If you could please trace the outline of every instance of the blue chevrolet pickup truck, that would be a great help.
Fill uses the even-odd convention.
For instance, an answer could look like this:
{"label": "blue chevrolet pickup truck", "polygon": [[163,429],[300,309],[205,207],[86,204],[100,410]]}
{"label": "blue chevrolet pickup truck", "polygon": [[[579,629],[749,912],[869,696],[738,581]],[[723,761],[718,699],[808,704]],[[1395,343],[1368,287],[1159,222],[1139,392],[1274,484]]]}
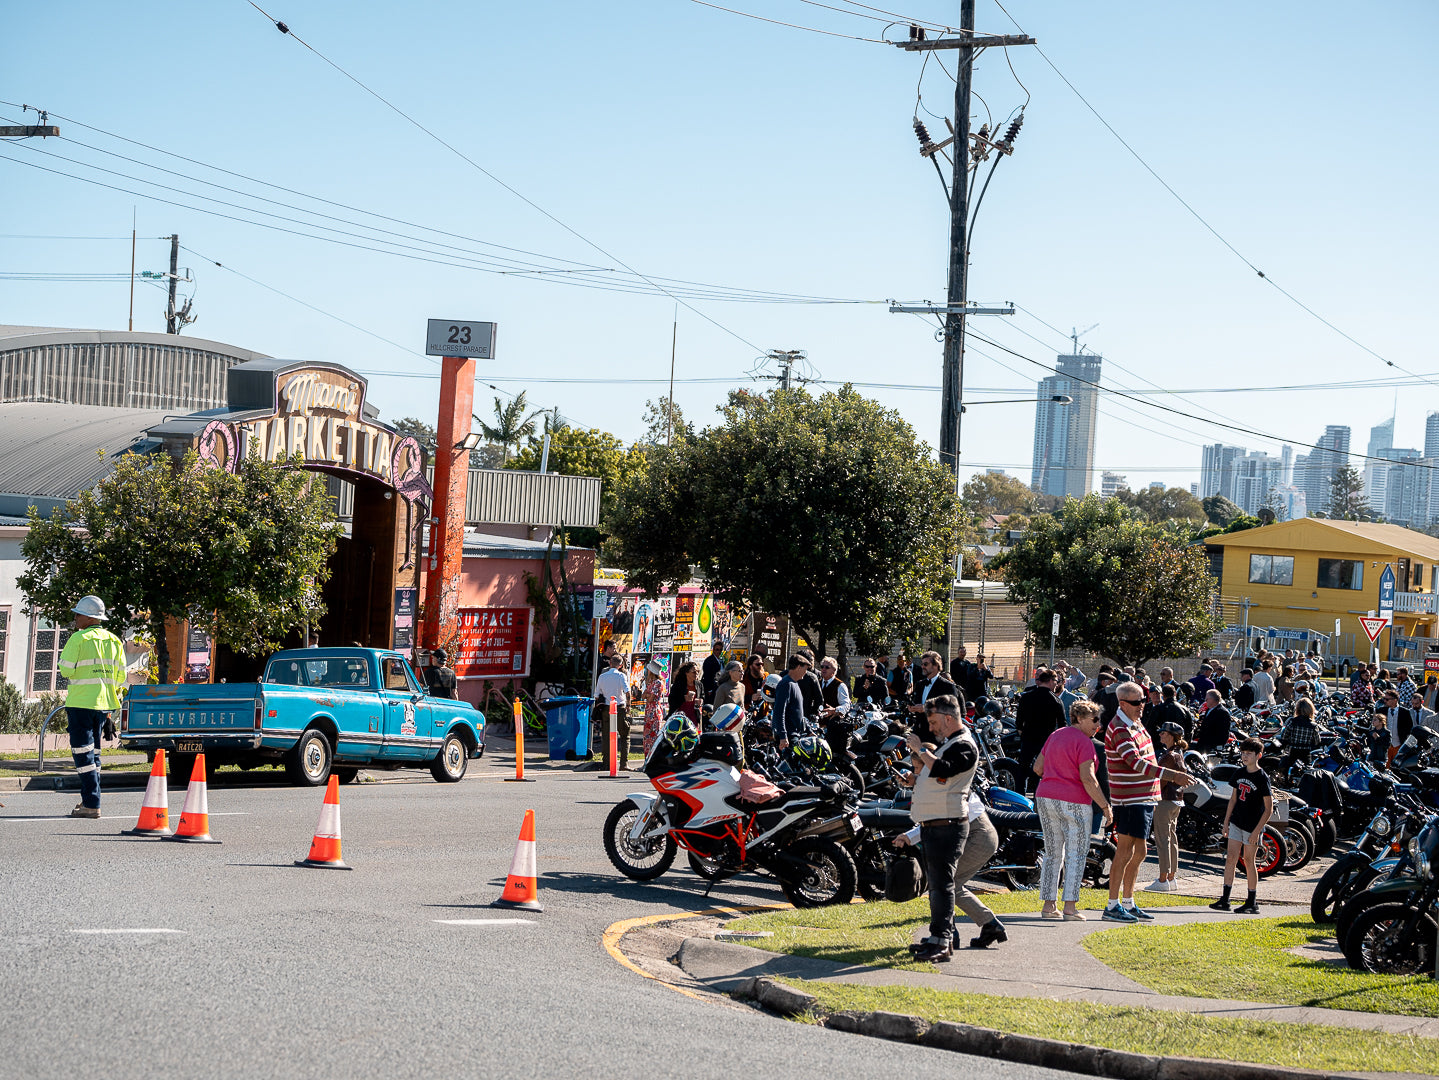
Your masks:
{"label": "blue chevrolet pickup truck", "polygon": [[231,763],[247,768],[281,761],[293,783],[311,786],[324,785],[333,771],[343,783],[353,780],[359,768],[428,767],[438,782],[458,782],[465,774],[468,760],[484,754],[484,715],[466,702],[428,696],[403,653],[362,647],[279,651],[268,660],[261,683],[146,685],[131,687],[122,709],[120,739],[128,750],[166,749],[173,783],[188,782],[195,754],[205,752],[208,767]]}

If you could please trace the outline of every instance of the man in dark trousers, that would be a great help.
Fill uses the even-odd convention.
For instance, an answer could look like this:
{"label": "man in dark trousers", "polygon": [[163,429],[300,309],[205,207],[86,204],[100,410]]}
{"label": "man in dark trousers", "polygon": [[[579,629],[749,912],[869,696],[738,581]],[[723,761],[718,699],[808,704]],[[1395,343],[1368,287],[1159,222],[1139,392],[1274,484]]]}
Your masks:
{"label": "man in dark trousers", "polygon": [[1232,715],[1222,702],[1218,690],[1210,689],[1206,694],[1205,701],[1195,734],[1194,745],[1196,750],[1204,752],[1218,748],[1228,742],[1233,721]]}
{"label": "man in dark trousers", "polygon": [[1065,711],[1055,691],[1055,674],[1051,669],[1043,668],[1036,673],[1035,684],[1022,693],[1016,706],[1016,727],[1021,739],[1019,763],[1026,790],[1032,790],[1037,782],[1032,770],[1034,760],[1050,734],[1067,723]]}
{"label": "man in dark trousers", "polygon": [[813,651],[806,646],[801,646],[796,650],[797,654],[803,656],[808,666],[799,686],[805,718],[812,723],[816,722],[824,706],[822,689],[818,676],[814,673],[817,665]]}
{"label": "man in dark trousers", "polygon": [[721,675],[725,666],[723,656],[724,647],[721,641],[713,641],[711,648],[711,654],[703,661],[701,677],[701,685],[703,692],[703,700],[707,702],[712,701]]}
{"label": "man in dark trousers", "polygon": [[956,685],[943,673],[942,660],[938,653],[929,651],[922,654],[919,660],[922,678],[915,684],[912,694],[912,702],[908,707],[911,725],[925,741],[933,741],[930,735],[927,711],[924,704],[929,698],[945,695],[958,696]]}

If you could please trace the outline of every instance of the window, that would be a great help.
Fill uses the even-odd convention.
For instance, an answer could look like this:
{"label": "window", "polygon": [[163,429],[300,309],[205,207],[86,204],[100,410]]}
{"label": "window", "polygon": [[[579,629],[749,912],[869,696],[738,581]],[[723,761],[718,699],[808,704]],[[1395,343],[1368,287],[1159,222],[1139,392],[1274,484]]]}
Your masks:
{"label": "window", "polygon": [[1396,591],[1404,591],[1408,589],[1408,583],[1410,579],[1410,559],[1406,558],[1398,558],[1395,563]]}
{"label": "window", "polygon": [[1355,590],[1360,590],[1363,586],[1363,562],[1359,561],[1320,558],[1318,562],[1317,588]]}
{"label": "window", "polygon": [[1417,591],[1423,589],[1423,576],[1424,564],[1416,562],[1414,565],[1413,590]]}
{"label": "window", "polygon": [[1256,583],[1283,585],[1293,585],[1293,568],[1294,560],[1292,556],[1263,555],[1250,555],[1249,582]]}
{"label": "window", "polygon": [[416,690],[408,678],[405,666],[402,660],[391,658],[383,659],[384,686],[386,690],[403,692]]}
{"label": "window", "polygon": [[57,628],[50,620],[36,619],[34,623],[34,634],[32,642],[30,692],[35,693],[64,690],[69,683],[58,674],[58,663],[60,655],[71,631],[67,629]]}
{"label": "window", "polygon": [[6,676],[6,666],[10,636],[10,625],[11,609],[7,606],[0,606],[0,680]]}

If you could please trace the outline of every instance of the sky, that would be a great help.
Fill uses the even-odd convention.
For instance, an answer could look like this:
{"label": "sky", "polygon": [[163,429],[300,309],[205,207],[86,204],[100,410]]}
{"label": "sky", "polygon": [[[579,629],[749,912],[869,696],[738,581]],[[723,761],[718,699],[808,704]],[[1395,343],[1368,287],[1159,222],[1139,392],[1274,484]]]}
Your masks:
{"label": "sky", "polygon": [[[21,104],[47,109],[61,139],[4,141],[0,162],[0,323],[124,330],[128,316],[131,214],[138,230],[138,270],[166,270],[169,234],[179,233],[197,321],[186,333],[282,357],[341,363],[365,374],[385,419],[436,414],[439,363],[421,355],[428,318],[496,321],[496,358],[481,367],[477,413],[499,392],[631,440],[641,435],[644,400],[665,394],[674,341],[677,404],[701,426],[771,349],[805,349],[816,393],[851,380],[937,443],[941,349],[932,319],[888,313],[886,300],[944,302],[948,234],[946,198],[911,129],[916,112],[938,139],[953,108],[953,52],[923,58],[871,39],[907,37],[885,14],[844,1],[728,0],[723,6],[810,29],[778,25],[682,0],[603,5],[547,0],[518,5],[267,0],[259,6],[292,29],[287,36],[246,0],[133,5],[55,0],[8,11],[0,60],[0,123],[36,122]],[[1361,452],[1371,426],[1397,412],[1396,445],[1422,447],[1424,414],[1439,407],[1439,363],[1433,358],[1436,224],[1435,5],[1416,0],[1356,10],[1329,2],[1185,5],[1024,0],[978,0],[980,32],[1032,34],[1041,48],[987,49],[976,62],[973,122],[1002,126],[1023,107],[1024,128],[984,197],[971,246],[970,297],[1019,305],[1015,315],[970,319],[972,330],[1025,358],[972,339],[964,368],[963,469],[998,467],[1029,481],[1034,405],[981,402],[1029,397],[1072,333],[1105,358],[1104,384],[1177,409],[1177,415],[1107,394],[1098,421],[1096,464],[1142,484],[1196,482],[1202,445],[1219,441],[1269,451],[1318,439],[1327,424],[1349,424]],[[135,329],[163,331],[165,296],[154,282],[136,285]],[[943,25],[958,23],[959,2],[891,3],[894,13]],[[1213,230],[1205,227],[1096,118],[1096,111]],[[856,302],[753,302],[759,292]]]}

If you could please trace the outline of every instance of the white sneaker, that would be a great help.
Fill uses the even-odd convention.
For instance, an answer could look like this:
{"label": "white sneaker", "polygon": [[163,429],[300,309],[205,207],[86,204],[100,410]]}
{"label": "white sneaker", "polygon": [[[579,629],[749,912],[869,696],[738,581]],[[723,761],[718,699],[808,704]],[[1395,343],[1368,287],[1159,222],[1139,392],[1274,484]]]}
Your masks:
{"label": "white sneaker", "polygon": [[1156,880],[1145,887],[1146,891],[1161,892],[1173,892],[1173,884],[1166,880]]}

